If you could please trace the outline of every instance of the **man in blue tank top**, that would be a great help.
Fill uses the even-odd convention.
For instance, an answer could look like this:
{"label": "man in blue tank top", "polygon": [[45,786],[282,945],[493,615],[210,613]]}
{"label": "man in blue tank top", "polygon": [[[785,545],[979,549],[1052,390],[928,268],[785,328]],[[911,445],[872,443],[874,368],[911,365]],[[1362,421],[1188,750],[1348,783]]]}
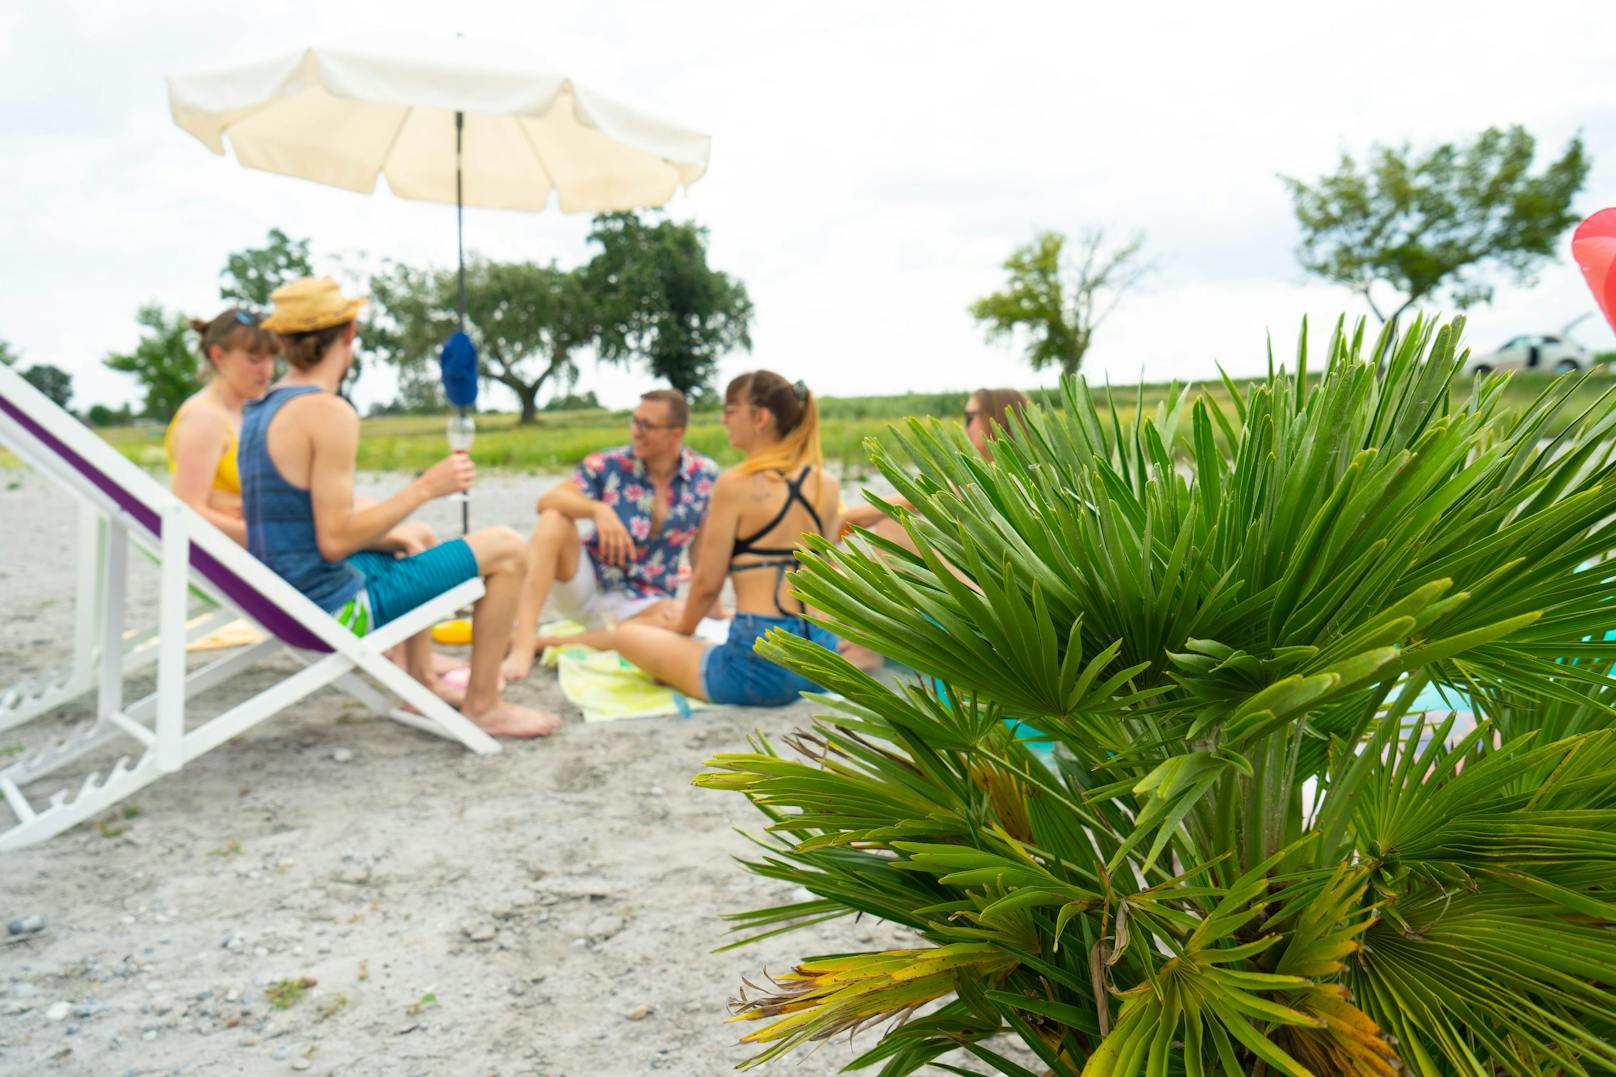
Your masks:
{"label": "man in blue tank top", "polygon": [[500,697],[498,671],[509,637],[527,563],[525,541],[510,527],[487,528],[403,558],[389,532],[424,503],[469,488],[476,471],[466,454],[451,454],[391,497],[359,509],[354,505],[353,486],[359,431],[359,417],[336,392],[353,362],[357,310],[365,300],[345,298],[334,280],[303,278],[274,291],[274,313],[261,324],[277,335],[290,368],[287,377],[245,410],[237,455],[249,551],[359,636],[471,578],[483,577],[486,593],[473,610],[473,650],[469,678],[463,694],[440,680],[433,671],[429,634],[422,632],[405,643],[409,672],[491,735],[543,736],[560,726],[559,715],[513,705]]}

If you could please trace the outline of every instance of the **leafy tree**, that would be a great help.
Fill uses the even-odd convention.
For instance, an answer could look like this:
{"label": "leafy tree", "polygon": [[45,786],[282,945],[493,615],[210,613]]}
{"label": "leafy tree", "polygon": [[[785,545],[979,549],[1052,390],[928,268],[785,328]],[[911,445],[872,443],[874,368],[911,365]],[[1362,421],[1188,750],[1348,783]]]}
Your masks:
{"label": "leafy tree", "polygon": [[[594,339],[593,302],[579,272],[531,263],[500,263],[474,258],[466,266],[467,330],[478,349],[481,375],[510,387],[521,403],[521,424],[535,421],[539,393],[554,378],[575,372],[575,355]],[[365,330],[365,345],[399,369],[402,391],[421,395],[437,383],[437,360],[444,341],[457,327],[457,272],[428,270],[396,264],[370,281],[377,312]]]}
{"label": "leafy tree", "polygon": [[1030,243],[1017,248],[1003,265],[1008,277],[1005,288],[975,301],[969,311],[986,329],[989,341],[1010,337],[1020,331],[1028,335],[1027,358],[1035,371],[1056,365],[1068,376],[1077,372],[1092,343],[1094,332],[1120,301],[1152,267],[1140,259],[1144,237],[1140,234],[1108,250],[1103,230],[1092,229],[1082,233],[1068,258],[1068,239],[1058,231],[1043,231]]}
{"label": "leafy tree", "polygon": [[664,219],[649,223],[633,212],[599,214],[589,239],[601,248],[585,269],[589,289],[598,305],[597,349],[601,359],[618,362],[642,361],[653,376],[667,380],[673,387],[693,396],[709,385],[720,359],[737,347],[750,350],[753,307],[743,283],[707,266],[706,229]]}
{"label": "leafy tree", "polygon": [[0,366],[14,366],[21,358],[20,354],[6,341],[0,339]]}
{"label": "leafy tree", "polygon": [[23,378],[60,407],[67,408],[73,394],[71,374],[60,368],[47,364],[36,364],[20,372]]}
{"label": "leafy tree", "polygon": [[132,375],[145,393],[144,414],[148,417],[167,422],[186,399],[201,388],[199,359],[191,345],[190,330],[185,317],[167,312],[154,303],[140,307],[136,321],[144,330],[141,340],[131,352],[124,354],[110,354],[103,362],[110,369]]}
{"label": "leafy tree", "polygon": [[270,306],[272,292],[283,284],[298,278],[313,275],[309,239],[293,240],[278,228],[271,228],[267,236],[265,247],[247,248],[229,255],[224,269],[220,275],[220,296],[227,301],[237,301],[251,308],[262,310]]}
{"label": "leafy tree", "polygon": [[[1502,269],[1522,285],[1532,283],[1541,264],[1554,257],[1557,239],[1579,219],[1570,203],[1584,183],[1590,164],[1580,138],[1573,138],[1563,155],[1534,177],[1531,173],[1536,140],[1519,125],[1504,130],[1489,128],[1467,145],[1441,144],[1421,155],[1407,147],[1374,146],[1364,167],[1344,153],[1336,172],[1311,184],[1282,175],[1304,235],[1298,258],[1306,271],[1357,292],[1383,322],[1444,290],[1458,310],[1491,301],[1494,290],[1488,276]],[[1373,297],[1377,285],[1393,293],[1389,316]]]}
{"label": "leafy tree", "polygon": [[[1417,323],[1401,338],[1388,326],[1375,346],[1337,327],[1319,383],[1308,380],[1305,337],[1297,368],[1216,397],[1178,391],[1132,427],[1105,422],[1083,381],[1067,380],[1061,411],[1036,410],[983,461],[955,428],[914,419],[872,458],[912,509],[889,506],[918,549],[814,541],[793,586],[832,631],[914,668],[921,678],[890,685],[799,636],[776,630],[758,649],[828,688],[812,730],[715,758],[697,784],[744,793],[768,820],[750,871],[812,896],[733,918],[751,939],[858,915],[882,918],[914,934],[905,948],[808,959],[765,982],[738,1008],[763,1061],[837,1033],[884,1026],[860,1064],[892,1077],[947,1059],[1028,1075],[992,1038],[1013,1037],[1048,1075],[1583,1073],[1616,1069],[1616,706],[1616,643],[1605,641],[1616,582],[1602,566],[1616,549],[1616,469],[1608,451],[1616,398],[1584,410],[1569,384],[1554,385],[1522,415],[1505,413],[1499,378],[1448,403],[1460,329]],[[1409,719],[1427,685],[1484,720],[1465,734],[1438,701],[1435,729]]]}

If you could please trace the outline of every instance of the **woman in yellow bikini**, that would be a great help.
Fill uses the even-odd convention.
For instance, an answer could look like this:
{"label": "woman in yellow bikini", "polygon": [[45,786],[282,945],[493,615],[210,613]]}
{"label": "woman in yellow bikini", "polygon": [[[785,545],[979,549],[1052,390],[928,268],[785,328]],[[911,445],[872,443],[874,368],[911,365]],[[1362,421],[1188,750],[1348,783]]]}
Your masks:
{"label": "woman in yellow bikini", "polygon": [[[210,321],[191,319],[190,326],[199,336],[199,350],[210,375],[206,385],[179,407],[164,436],[164,451],[172,477],[171,492],[244,547],[247,539],[241,506],[241,489],[237,466],[237,444],[246,402],[263,397],[274,376],[279,344],[273,334],[260,327],[257,314],[231,307]],[[436,535],[425,522],[405,521],[392,532],[404,557],[436,545]],[[366,507],[374,502],[359,497],[355,506]]]}
{"label": "woman in yellow bikini", "polygon": [[206,385],[179,408],[165,433],[164,447],[175,495],[244,547],[246,542],[236,457],[244,404],[263,395],[273,377],[278,345],[271,333],[259,327],[255,314],[232,307],[210,321],[194,319],[189,324],[200,336],[200,351],[210,375]]}

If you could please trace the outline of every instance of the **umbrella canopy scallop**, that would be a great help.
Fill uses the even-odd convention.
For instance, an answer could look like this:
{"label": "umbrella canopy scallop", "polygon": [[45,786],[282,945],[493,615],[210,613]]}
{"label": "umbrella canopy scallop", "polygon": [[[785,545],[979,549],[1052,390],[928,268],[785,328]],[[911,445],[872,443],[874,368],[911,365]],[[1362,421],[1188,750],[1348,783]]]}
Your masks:
{"label": "umbrella canopy scallop", "polygon": [[542,211],[554,195],[563,212],[604,212],[662,205],[706,172],[711,138],[633,109],[499,47],[458,39],[430,45],[317,47],[259,62],[167,79],[173,120],[221,156],[227,139],[241,164],[363,193],[372,192],[379,174],[400,198],[456,203],[456,113],[464,114],[460,151],[464,205]]}

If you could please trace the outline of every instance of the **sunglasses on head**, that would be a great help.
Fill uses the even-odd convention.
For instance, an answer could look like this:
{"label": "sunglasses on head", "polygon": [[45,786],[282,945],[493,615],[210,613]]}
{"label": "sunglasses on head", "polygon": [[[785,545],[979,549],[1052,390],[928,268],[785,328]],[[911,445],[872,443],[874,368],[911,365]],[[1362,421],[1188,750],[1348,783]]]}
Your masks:
{"label": "sunglasses on head", "polygon": [[255,326],[259,323],[260,319],[256,314],[243,310],[238,309],[233,312],[234,319],[240,324],[244,326]]}

